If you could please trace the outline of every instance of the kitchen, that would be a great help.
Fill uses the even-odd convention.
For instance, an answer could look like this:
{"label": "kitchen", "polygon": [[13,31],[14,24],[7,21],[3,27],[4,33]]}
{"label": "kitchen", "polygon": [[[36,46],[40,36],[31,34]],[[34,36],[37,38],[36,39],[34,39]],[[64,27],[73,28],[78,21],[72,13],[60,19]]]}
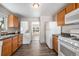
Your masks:
{"label": "kitchen", "polygon": [[[79,3],[39,3],[41,4],[36,3],[32,4],[33,3],[1,3],[0,6],[0,56],[79,56],[79,45],[78,41],[79,37],[78,38],[79,34],[79,22],[78,18],[79,10]],[[35,34],[36,36],[34,37],[40,36],[39,37],[35,39],[35,38],[33,40],[34,35],[33,36],[32,28],[34,32],[35,31],[39,32],[39,34]],[[36,25],[32,24],[33,22],[35,23],[36,21]],[[32,26],[36,26],[33,28],[32,27]],[[39,22],[39,26],[37,26],[38,24]],[[26,6],[26,8],[23,7]],[[36,27],[36,30],[33,29],[35,29]],[[57,5],[59,6],[56,6]],[[26,11],[28,12],[25,12]]]}

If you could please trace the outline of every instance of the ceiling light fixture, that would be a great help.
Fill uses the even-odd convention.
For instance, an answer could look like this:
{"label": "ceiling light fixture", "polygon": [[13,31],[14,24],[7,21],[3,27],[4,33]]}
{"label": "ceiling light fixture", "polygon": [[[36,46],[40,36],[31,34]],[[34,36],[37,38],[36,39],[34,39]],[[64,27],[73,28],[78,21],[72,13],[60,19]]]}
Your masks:
{"label": "ceiling light fixture", "polygon": [[38,8],[39,6],[39,4],[38,3],[34,3],[33,6],[34,8]]}

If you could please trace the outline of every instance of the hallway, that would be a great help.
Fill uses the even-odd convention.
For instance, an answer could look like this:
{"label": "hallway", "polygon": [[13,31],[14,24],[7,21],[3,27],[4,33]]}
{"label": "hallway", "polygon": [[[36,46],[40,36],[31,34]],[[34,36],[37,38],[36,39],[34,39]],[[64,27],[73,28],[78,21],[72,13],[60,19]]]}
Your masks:
{"label": "hallway", "polygon": [[32,44],[26,45],[22,45],[22,47],[18,50],[16,50],[18,51],[14,53],[13,56],[57,56],[57,55],[53,50],[47,49],[49,48],[45,45],[47,44],[40,44],[38,40],[34,40],[30,43]]}

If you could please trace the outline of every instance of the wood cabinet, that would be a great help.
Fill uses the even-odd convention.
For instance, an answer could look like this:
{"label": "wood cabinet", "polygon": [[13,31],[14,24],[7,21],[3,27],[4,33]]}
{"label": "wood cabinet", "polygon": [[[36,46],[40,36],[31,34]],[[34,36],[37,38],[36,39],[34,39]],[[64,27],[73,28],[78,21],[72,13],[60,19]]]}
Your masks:
{"label": "wood cabinet", "polygon": [[19,28],[20,26],[20,21],[17,16],[15,22],[15,27]]}
{"label": "wood cabinet", "polygon": [[79,3],[76,3],[76,8],[79,8]]}
{"label": "wood cabinet", "polygon": [[54,35],[53,38],[53,48],[58,54],[58,36]]}
{"label": "wood cabinet", "polygon": [[61,10],[57,15],[57,25],[59,26],[63,26],[65,23],[65,9]]}
{"label": "wood cabinet", "polygon": [[18,46],[19,48],[22,44],[23,40],[23,35],[19,35],[18,37],[19,37],[18,42]]}
{"label": "wood cabinet", "polygon": [[19,22],[18,17],[14,15],[9,15],[8,18],[8,27],[17,27],[18,28],[20,23]]}
{"label": "wood cabinet", "polygon": [[57,14],[57,22],[58,26],[62,26],[65,25],[65,14],[66,14],[78,8],[79,8],[79,4],[77,3],[72,3],[68,5],[62,10]]}
{"label": "wood cabinet", "polygon": [[12,54],[12,38],[8,38],[8,39],[3,40],[2,52],[2,56],[8,56]]}
{"label": "wood cabinet", "polygon": [[18,36],[14,36],[16,37],[13,37],[12,44],[12,53],[13,53],[17,50],[18,46],[17,47],[18,40]]}
{"label": "wood cabinet", "polygon": [[21,34],[17,34],[16,36],[6,39],[3,40],[2,52],[2,56],[9,56],[13,54],[20,46],[21,48],[22,42],[23,38],[22,40],[23,36]]}
{"label": "wood cabinet", "polygon": [[74,3],[72,3],[67,6],[66,7],[66,14],[76,9],[76,4]]}

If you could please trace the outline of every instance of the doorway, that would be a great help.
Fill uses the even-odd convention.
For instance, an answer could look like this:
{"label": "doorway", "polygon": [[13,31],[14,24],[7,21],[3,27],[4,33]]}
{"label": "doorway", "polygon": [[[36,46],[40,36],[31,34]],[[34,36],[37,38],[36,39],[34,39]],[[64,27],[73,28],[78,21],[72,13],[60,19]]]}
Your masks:
{"label": "doorway", "polygon": [[40,32],[40,22],[39,21],[36,21],[32,22],[32,40],[38,40],[39,42]]}

